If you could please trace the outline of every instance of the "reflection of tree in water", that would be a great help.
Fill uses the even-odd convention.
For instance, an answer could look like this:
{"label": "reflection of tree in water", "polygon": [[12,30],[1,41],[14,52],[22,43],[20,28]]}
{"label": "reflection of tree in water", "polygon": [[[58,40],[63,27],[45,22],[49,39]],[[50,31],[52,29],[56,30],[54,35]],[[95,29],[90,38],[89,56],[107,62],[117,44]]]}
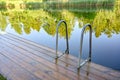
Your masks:
{"label": "reflection of tree in water", "polygon": [[98,37],[103,33],[107,35],[109,36],[107,37],[111,37],[112,36],[112,32],[113,33],[119,34],[120,30],[120,7],[117,6],[119,5],[115,5],[113,12],[112,10],[110,11],[106,10],[102,10],[98,11],[96,16],[93,22],[93,26],[95,26],[95,33],[96,37]]}
{"label": "reflection of tree in water", "polygon": [[[68,23],[68,30],[69,38],[73,27],[73,25],[72,27],[73,21],[71,22],[72,19],[71,18],[75,17],[69,14],[69,16],[66,12],[62,13],[60,11],[59,15],[60,13],[60,16],[54,16],[49,12],[44,11],[42,10],[38,10],[32,11],[26,10],[28,11],[15,11],[3,12],[3,14],[1,14],[1,16],[6,15],[4,16],[9,16],[9,21],[12,27],[18,34],[22,34],[23,32],[23,30],[26,34],[30,34],[31,30],[41,31],[40,30],[40,29],[42,26],[44,30],[50,35],[54,36],[56,33],[56,26],[59,20],[63,19],[67,21],[66,22]],[[62,24],[59,30],[59,33],[61,37],[65,37],[65,28]],[[3,20],[1,21],[0,22],[2,22],[4,20],[4,24],[3,23],[2,26],[4,25],[5,26],[1,29],[5,28],[4,29],[6,28],[6,24],[5,22],[6,22],[5,18],[0,20]],[[59,13],[54,13],[54,15],[57,15]],[[68,17],[71,16],[70,18]],[[3,18],[2,16],[1,18]],[[46,25],[47,24],[49,25]]]}
{"label": "reflection of tree in water", "polygon": [[[41,24],[38,18],[38,17],[33,16],[29,15],[30,13],[26,11],[21,12],[15,11],[13,12],[11,12],[7,15],[9,16],[9,20],[12,26],[13,29],[14,27],[14,29],[17,33],[22,34],[22,28],[24,30],[26,34],[29,34],[31,31],[31,29],[39,31],[40,29],[40,24]],[[20,25],[23,24],[23,26]]]}
{"label": "reflection of tree in water", "polygon": [[[23,32],[23,30],[26,34],[30,34],[31,30],[41,31],[40,30],[40,29],[42,26],[44,30],[50,35],[54,36],[56,33],[56,26],[59,20],[60,21],[62,19],[66,21],[68,25],[68,31],[69,39],[71,34],[71,33],[73,29],[75,21],[75,17],[77,17],[80,23],[80,27],[87,23],[91,23],[93,25],[95,32],[96,37],[98,37],[103,33],[107,35],[108,35],[108,37],[112,36],[112,33],[117,33],[117,35],[120,31],[120,6],[120,2],[119,5],[116,1],[116,4],[114,8],[114,10],[100,10],[97,12],[86,12],[88,13],[82,12],[71,12],[66,10],[55,12],[40,10],[34,10],[18,11],[0,12],[0,29],[5,31],[7,23],[5,19],[5,16],[9,16],[9,20],[12,26],[12,27],[17,33],[22,34]],[[60,37],[65,37],[65,28],[63,23],[59,29],[59,33]],[[22,24],[24,25],[21,25]]]}
{"label": "reflection of tree in water", "polygon": [[92,24],[95,17],[96,16],[96,12],[80,12],[72,11],[70,12],[74,14],[75,17],[76,15],[78,22],[79,20],[79,27],[81,28],[87,23],[88,23]]}
{"label": "reflection of tree in water", "polygon": [[0,12],[0,30],[5,31],[7,25],[6,18],[3,14],[2,16],[2,12]]}
{"label": "reflection of tree in water", "polygon": [[[65,20],[67,22],[68,28],[68,33],[69,39],[71,34],[71,33],[73,29],[73,23],[75,22],[71,21],[75,19],[73,19],[74,17],[75,16],[67,11],[57,12],[53,12],[47,11],[47,12],[49,15],[50,16],[54,19],[51,21],[52,20],[48,21],[48,24],[50,24],[43,27],[47,33],[54,36],[56,33],[56,27],[57,23],[61,20]],[[63,36],[65,37],[66,33],[65,34],[65,29],[64,24],[61,24],[60,28],[59,26],[59,32],[58,30],[60,37],[64,37]],[[48,20],[49,20],[49,19],[48,18]]]}

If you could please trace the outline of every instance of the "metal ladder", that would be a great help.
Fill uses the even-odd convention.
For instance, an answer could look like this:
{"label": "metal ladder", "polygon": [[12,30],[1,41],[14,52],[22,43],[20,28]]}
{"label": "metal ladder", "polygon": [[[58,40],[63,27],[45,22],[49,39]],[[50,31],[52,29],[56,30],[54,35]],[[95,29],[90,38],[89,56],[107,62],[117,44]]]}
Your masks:
{"label": "metal ladder", "polygon": [[[91,61],[92,47],[92,28],[90,24],[86,24],[85,27],[84,25],[81,33],[81,37],[80,40],[81,38],[80,43],[80,51],[78,65],[78,69],[79,69],[85,64],[89,61]],[[89,54],[88,58],[83,61],[82,60],[82,52],[83,42],[84,32],[87,27],[91,28],[90,29],[89,36]]]}
{"label": "metal ladder", "polygon": [[[69,47],[68,36],[67,23],[63,20],[62,20],[58,22],[56,29],[56,59],[60,57],[66,53],[67,54],[69,54]],[[65,24],[66,34],[66,49],[64,53],[62,55],[58,56],[58,30],[62,22],[63,23]]]}
{"label": "metal ladder", "polygon": [[[84,25],[81,33],[80,47],[80,51],[78,65],[78,69],[79,69],[85,64],[89,61],[91,61],[92,47],[92,28],[90,24],[86,24],[85,27]],[[67,25],[65,21],[63,20],[62,20],[58,22],[56,29],[56,58],[54,59],[57,59],[63,55],[66,53],[67,54],[69,54],[69,48],[68,35]],[[58,30],[62,22],[63,23],[65,24],[66,32],[66,47],[67,47],[65,51],[66,52],[62,54],[62,55],[58,56]],[[89,34],[90,32],[89,36],[90,34],[89,41],[89,56],[86,60],[82,61],[81,57],[82,59],[82,48],[83,42],[84,32],[87,27],[91,28],[90,29],[90,30]]]}

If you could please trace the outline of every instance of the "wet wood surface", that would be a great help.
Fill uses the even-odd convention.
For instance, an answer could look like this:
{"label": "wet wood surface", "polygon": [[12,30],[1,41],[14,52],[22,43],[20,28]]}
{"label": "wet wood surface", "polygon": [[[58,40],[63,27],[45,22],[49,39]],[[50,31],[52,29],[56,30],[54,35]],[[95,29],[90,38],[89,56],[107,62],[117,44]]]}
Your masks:
{"label": "wet wood surface", "polygon": [[[70,55],[65,55],[61,57],[56,61],[55,58],[55,50],[52,49],[45,46],[40,45],[31,41],[25,39],[14,35],[9,33],[2,35],[0,35],[0,73],[5,76],[8,80],[120,80],[120,72],[103,66],[90,62],[83,66],[80,70],[79,72],[77,69],[77,64],[78,58],[75,57],[69,54]],[[60,54],[61,54],[61,52],[57,53]]]}

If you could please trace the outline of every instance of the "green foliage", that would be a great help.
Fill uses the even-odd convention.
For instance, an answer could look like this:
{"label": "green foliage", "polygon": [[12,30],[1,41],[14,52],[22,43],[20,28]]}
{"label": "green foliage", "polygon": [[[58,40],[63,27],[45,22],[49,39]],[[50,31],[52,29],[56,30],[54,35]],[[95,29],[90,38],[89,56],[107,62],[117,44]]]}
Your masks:
{"label": "green foliage", "polygon": [[[100,10],[97,14],[93,22],[93,26],[95,26],[95,33],[96,37],[98,37],[103,33],[107,35],[109,36],[107,37],[111,37],[112,35],[112,33],[116,33],[116,34],[120,33],[120,23],[119,25],[120,21],[120,17],[117,16],[120,16],[120,14],[116,14],[115,12],[117,12],[116,10],[114,11]],[[120,10],[119,8],[118,12],[119,10]]]}
{"label": "green foliage", "polygon": [[8,6],[9,9],[14,9],[15,7],[15,5],[11,3],[9,3]]}
{"label": "green foliage", "polygon": [[[65,11],[61,13],[60,11],[59,15],[60,13],[61,15],[57,17],[58,16],[53,16],[53,14],[50,13],[45,11],[40,10],[38,11],[23,11],[17,12],[19,11],[14,11],[6,13],[4,14],[7,14],[9,16],[9,20],[12,26],[12,27],[17,33],[22,34],[23,30],[26,34],[30,34],[31,30],[32,29],[38,31],[40,30],[41,26],[42,26],[45,31],[50,35],[54,36],[56,33],[56,26],[59,20],[63,19],[67,21],[68,25],[69,38],[73,27],[73,21],[71,24],[70,21],[71,23],[70,19],[71,21],[74,17],[74,15],[73,14],[66,11]],[[65,31],[65,27],[60,27],[59,31],[60,29],[59,33],[61,37],[65,37],[65,34],[66,36],[64,29]],[[54,13],[54,15],[57,15],[58,13]],[[21,23],[23,24],[21,27]],[[70,15],[71,17],[71,18],[69,17]]]}
{"label": "green foliage", "polygon": [[54,36],[56,32],[56,26],[51,26],[50,24],[46,23],[42,26],[46,32],[50,35]]}
{"label": "green foliage", "polygon": [[26,3],[26,8],[32,10],[38,9],[42,8],[43,4],[39,2],[30,2]]}
{"label": "green foliage", "polygon": [[101,9],[109,9],[113,8],[114,2],[114,0],[76,0],[78,1],[74,0],[75,1],[71,0],[73,1],[63,2],[57,1],[53,1],[49,3],[50,2],[46,3],[47,7],[47,9],[54,10],[61,10],[65,9],[71,11],[84,11],[82,12],[86,11],[88,12],[89,11],[95,11]]}
{"label": "green foliage", "polygon": [[[67,2],[63,2],[59,1],[55,0],[57,1],[53,1],[49,2],[48,0],[43,0],[41,3],[41,0],[39,2],[39,0],[37,1],[23,0],[23,5],[25,6],[24,9],[35,10],[41,9],[50,10],[63,10],[65,9],[71,11],[92,11],[90,10],[95,11],[101,9],[109,9],[113,8],[114,0],[71,0]],[[1,3],[0,1],[0,10],[7,10],[7,6],[9,9],[14,9],[15,7],[15,3],[13,4],[14,3],[9,3],[6,7],[6,1],[2,1]]]}
{"label": "green foliage", "polygon": [[[22,32],[23,29],[27,35],[28,34],[31,32],[31,29],[39,31],[40,29],[40,24],[41,24],[39,20],[37,18],[39,17],[36,17],[27,11],[20,12],[16,11],[12,12],[10,12],[8,13],[10,24],[11,22],[12,27],[17,33],[22,34],[23,30]],[[20,25],[23,24],[22,26]]]}
{"label": "green foliage", "polygon": [[[91,23],[94,27],[93,27],[96,37],[98,37],[102,34],[106,34],[109,37],[111,37],[113,33],[119,34],[120,32],[120,13],[120,3],[118,3],[117,0],[113,9],[114,10],[107,10],[101,9],[95,12],[81,12],[65,10],[52,12],[53,11],[45,10],[34,10],[16,11],[12,11],[0,12],[0,29],[5,31],[7,23],[6,20],[6,16],[9,16],[9,20],[11,24],[13,29],[19,34],[22,34],[24,31],[26,34],[30,34],[31,30],[33,30],[40,31],[41,27],[50,35],[54,36],[56,33],[56,26],[59,20],[65,20],[67,22],[68,28],[68,33],[69,39],[71,34],[71,33],[74,27],[75,17],[77,17],[80,23],[80,27],[87,23]],[[65,28],[63,23],[59,29],[59,36],[61,37],[65,37],[66,33],[65,32]],[[33,7],[29,9],[33,9],[36,7],[40,5],[39,4],[34,7],[33,5],[37,4],[35,3],[28,3],[30,4],[28,5]],[[92,2],[87,1],[90,3]],[[56,2],[52,2],[55,3],[56,5]],[[77,4],[76,2],[73,3]],[[62,5],[61,8],[63,8]],[[65,6],[64,3],[63,5]],[[94,0],[93,2],[95,2]],[[51,3],[50,5],[52,5]],[[22,24],[24,25],[21,25]]]}
{"label": "green foliage", "polygon": [[7,8],[6,7],[6,3],[2,1],[1,3],[0,1],[0,9],[1,11],[5,11]]}
{"label": "green foliage", "polygon": [[1,11],[0,13],[0,30],[5,31],[6,27],[7,27],[6,16],[5,17]]}
{"label": "green foliage", "polygon": [[41,0],[44,2],[49,1],[47,0]]}
{"label": "green foliage", "polygon": [[6,80],[8,79],[4,78],[0,73],[0,80]]}

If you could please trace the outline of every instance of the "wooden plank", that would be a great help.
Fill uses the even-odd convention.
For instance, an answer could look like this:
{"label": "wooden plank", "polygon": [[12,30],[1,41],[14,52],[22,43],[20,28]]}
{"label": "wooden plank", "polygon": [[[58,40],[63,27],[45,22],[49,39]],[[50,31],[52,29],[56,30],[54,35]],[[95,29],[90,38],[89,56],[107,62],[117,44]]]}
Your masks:
{"label": "wooden plank", "polygon": [[[44,58],[45,57],[45,59],[48,59],[49,61],[54,61],[55,60],[53,56],[52,59],[50,59],[51,57],[47,55],[45,55],[47,53],[53,54],[53,53],[47,51],[44,51],[44,52],[39,52],[35,50],[32,50],[32,48],[30,48],[28,46],[23,46],[23,45],[19,44],[19,42],[16,43],[14,43],[14,40],[12,40],[12,43],[11,43],[11,40],[10,39],[9,40],[8,39],[4,39],[4,41],[6,41],[6,42],[9,41],[11,44],[13,44],[11,45],[12,46],[12,45],[18,45],[20,48],[25,49],[28,51],[34,52],[34,54],[36,54],[37,56],[42,56]],[[42,53],[42,54],[39,54],[39,53]],[[44,54],[44,55],[43,54]],[[67,63],[67,62],[66,62]]]}
{"label": "wooden plank", "polygon": [[[63,79],[68,80],[87,80],[89,79],[94,80],[98,79],[99,80],[107,80],[105,79],[114,80],[118,80],[120,79],[119,74],[120,73],[116,71],[99,65],[97,64],[91,63],[81,68],[80,72],[77,71],[77,69],[76,65],[78,60],[77,58],[70,55],[65,55],[59,59],[57,64],[55,64],[55,58],[54,60],[55,52],[53,49],[47,48],[44,46],[39,45],[35,43],[19,37],[9,34],[6,35],[0,35],[0,43],[4,44],[2,45],[0,45],[0,51],[4,52],[7,57],[8,58],[18,65],[25,69],[32,74],[37,77],[41,79],[43,79],[43,78],[39,77],[40,74],[50,76],[44,79],[49,79],[48,78],[51,77],[53,78],[49,78],[52,79],[59,80]],[[31,70],[26,69],[26,67],[30,68]],[[43,68],[43,70],[39,69],[42,68]],[[12,55],[9,54],[12,53]],[[31,67],[35,66],[34,67],[34,68]],[[36,69],[36,70],[34,69],[35,67]],[[59,53],[61,54],[60,51]],[[54,76],[56,75],[57,77]],[[12,59],[13,58],[15,59]],[[17,61],[14,61],[15,60]]]}
{"label": "wooden plank", "polygon": [[[53,67],[52,65],[51,67]],[[61,71],[63,71],[62,69]],[[4,39],[4,41],[5,41],[5,40]],[[76,68],[75,67],[75,69],[76,69]],[[70,72],[69,73],[70,75]],[[73,74],[72,73],[72,75],[73,75]]]}
{"label": "wooden plank", "polygon": [[[8,54],[8,52],[5,51],[1,51],[4,52],[4,55],[7,56],[7,58],[11,59],[14,62],[18,65],[19,64],[23,68],[30,72],[28,72],[32,74],[33,73],[33,75],[37,76],[39,78],[43,80],[43,79],[47,79],[47,80],[53,80],[54,78],[51,77],[51,76],[49,76],[48,74],[46,74],[44,72],[40,71],[40,69],[39,70],[30,65],[31,65],[24,62],[24,61],[15,56],[10,56],[10,54]],[[39,72],[36,72],[36,71],[39,71]],[[3,55],[3,54],[2,54]],[[18,63],[18,64],[17,63]]]}
{"label": "wooden plank", "polygon": [[[100,71],[99,74],[101,75]],[[99,75],[98,74],[98,76],[99,76]]]}
{"label": "wooden plank", "polygon": [[22,80],[27,80],[25,79],[30,80],[40,80],[40,79],[27,72],[27,71],[14,63],[9,59],[2,55],[1,54],[0,52],[0,65],[1,73],[4,73],[5,77],[9,79],[7,80],[21,80],[22,77]]}
{"label": "wooden plank", "polygon": [[[6,49],[3,50],[0,50],[4,53],[6,53],[4,55],[11,59],[13,61],[17,63],[19,63],[19,65],[20,65],[29,71],[30,72],[35,74],[33,75],[39,76],[41,79],[54,80],[55,76],[56,77],[53,71],[49,70],[49,68],[44,67],[43,64],[39,64],[41,63],[37,64],[37,62],[35,62],[31,59],[24,56],[20,55],[17,53],[13,54],[15,53],[11,50],[10,49],[6,51]],[[49,74],[44,71],[49,71],[53,73],[54,74]],[[36,63],[34,65],[30,63],[32,62]],[[39,68],[36,66],[39,65]],[[65,80],[69,80],[67,79],[65,78]],[[10,50],[11,53],[9,53]],[[13,55],[10,55],[11,54]]]}
{"label": "wooden plank", "polygon": [[[29,43],[30,42],[22,38],[11,35],[8,36],[4,36],[7,37],[9,39],[13,40],[14,41],[18,42],[18,43],[25,45],[25,46],[30,48],[43,53],[44,52],[44,54],[50,55],[48,56],[55,57],[55,50],[53,50],[49,48],[43,48],[43,46],[39,46],[38,44],[37,46],[28,45],[32,43],[33,44],[32,42]],[[61,61],[65,62],[66,64],[71,64],[71,60],[72,62],[74,61],[74,64],[72,64],[72,65],[77,67],[77,62],[74,61],[74,60],[77,60],[78,61],[78,59],[76,57],[73,57],[73,56],[69,56],[69,62],[68,61],[66,61],[66,56],[63,56],[63,57],[59,58]],[[57,53],[61,55],[61,52]],[[49,51],[49,53],[45,51]],[[34,43],[34,45],[37,45]],[[42,51],[41,48],[43,49]],[[20,40],[22,40],[20,41]],[[27,43],[27,45],[26,44]],[[14,39],[15,38],[15,39]],[[28,43],[29,43],[29,44]],[[44,51],[43,50],[44,50]]]}
{"label": "wooden plank", "polygon": [[[20,51],[22,51],[22,53],[24,53],[30,56],[31,55],[31,58],[36,57],[34,59],[37,59],[39,62],[43,62],[47,64],[47,66],[51,67],[52,69],[55,69],[56,71],[58,71],[58,74],[60,72],[64,73],[64,76],[65,74],[71,74],[72,76],[69,76],[72,79],[72,78],[74,79],[77,78],[76,74],[73,74],[72,72],[68,71],[66,69],[62,68],[54,64],[49,63],[48,61],[46,61],[44,59],[40,59],[40,58],[34,55],[30,54],[26,52],[23,52],[23,50],[21,48]],[[22,56],[17,54],[16,56],[18,55],[18,56]],[[14,53],[17,53],[17,52],[14,52]],[[15,48],[13,47],[13,48]],[[10,52],[12,52],[10,51]],[[66,73],[66,72],[68,72]],[[74,76],[72,77],[72,76]],[[74,75],[75,75],[75,76]],[[76,79],[77,80],[77,79]]]}
{"label": "wooden plank", "polygon": [[[41,50],[41,47],[36,47],[31,45],[33,45],[25,44],[26,43],[25,40],[24,41],[22,40],[22,41],[19,41],[19,39],[18,40],[16,40],[17,38],[15,37],[15,40],[13,36],[9,37],[9,36],[3,36],[7,38],[10,39],[18,43],[20,43],[19,46],[21,45],[22,48],[24,44],[25,47],[24,48],[27,49],[28,47],[30,48],[36,50],[35,52],[38,51],[48,55],[54,58],[55,57],[55,51],[54,50],[51,50],[49,49],[49,52],[47,52],[48,50],[46,49]],[[69,57],[69,61],[66,61],[66,56],[63,56],[63,57],[59,58],[61,61],[65,62],[66,64],[70,64],[77,67],[77,62],[74,62],[74,64],[71,64],[71,61],[75,60],[75,59],[78,59],[71,56],[68,56]],[[62,54],[59,52],[59,54]],[[12,38],[13,37],[13,38]],[[22,44],[22,45],[21,44]]]}

